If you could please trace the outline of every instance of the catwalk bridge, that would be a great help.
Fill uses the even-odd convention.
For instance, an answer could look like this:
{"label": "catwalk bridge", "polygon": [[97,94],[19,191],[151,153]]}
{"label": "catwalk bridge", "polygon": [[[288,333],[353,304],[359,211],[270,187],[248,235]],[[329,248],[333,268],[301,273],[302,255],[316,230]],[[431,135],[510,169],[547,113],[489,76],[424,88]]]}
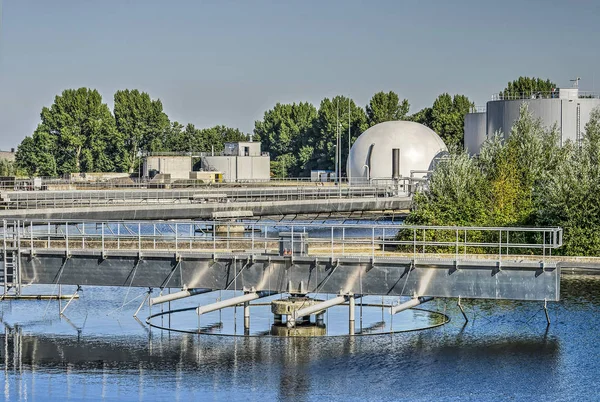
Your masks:
{"label": "catwalk bridge", "polygon": [[[384,295],[411,296],[416,304],[433,297],[504,299],[550,301],[559,300],[560,268],[550,255],[562,244],[562,230],[558,228],[497,228],[338,224],[334,225],[213,222],[112,222],[31,220],[5,221],[2,227],[2,278],[6,295],[13,288],[17,293],[24,285],[35,284],[114,286],[181,289],[168,300],[214,290],[231,290],[245,293],[230,303],[240,304],[275,293],[302,295],[323,293],[339,295],[334,302],[342,303],[362,295]],[[330,305],[301,311],[303,315],[309,315]],[[203,312],[228,306],[225,301],[223,306],[212,306]]]}
{"label": "catwalk bridge", "polygon": [[208,186],[180,189],[127,188],[102,190],[20,191],[0,191],[0,207],[4,209],[3,216],[10,219],[88,219],[101,221],[111,219],[127,220],[140,219],[213,219],[221,215],[242,216],[274,216],[342,213],[347,214],[369,211],[396,211],[409,209],[411,204],[410,184],[377,183],[363,186],[326,186],[308,185],[286,186],[259,186],[241,187],[222,185],[215,188]]}

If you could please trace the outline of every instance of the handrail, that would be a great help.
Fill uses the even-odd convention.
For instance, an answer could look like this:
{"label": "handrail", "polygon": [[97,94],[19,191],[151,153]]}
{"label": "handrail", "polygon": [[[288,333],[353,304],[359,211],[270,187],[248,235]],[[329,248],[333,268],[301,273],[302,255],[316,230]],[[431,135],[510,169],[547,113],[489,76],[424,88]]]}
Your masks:
{"label": "handrail", "polygon": [[[85,249],[102,251],[103,255],[115,250],[126,250],[140,252],[173,250],[177,252],[220,253],[241,255],[276,254],[280,252],[279,245],[286,238],[292,242],[291,250],[302,249],[301,255],[310,257],[389,258],[409,257],[416,258],[431,258],[437,255],[457,261],[477,255],[498,261],[510,256],[523,256],[523,252],[544,260],[556,249],[562,246],[562,228],[436,226],[380,224],[373,225],[340,223],[329,224],[304,223],[193,221],[89,221],[40,220],[17,220],[14,225],[1,227],[4,237],[8,229],[22,249],[31,251],[57,249],[72,252]],[[282,232],[288,233],[283,237],[279,237]]]}

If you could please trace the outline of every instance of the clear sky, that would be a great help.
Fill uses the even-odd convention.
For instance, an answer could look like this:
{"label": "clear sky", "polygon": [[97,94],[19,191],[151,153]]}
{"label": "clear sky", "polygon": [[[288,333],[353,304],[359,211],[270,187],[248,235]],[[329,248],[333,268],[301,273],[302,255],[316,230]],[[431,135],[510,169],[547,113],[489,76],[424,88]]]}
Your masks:
{"label": "clear sky", "polygon": [[484,105],[493,93],[502,90],[508,81],[523,75],[550,78],[563,87],[570,86],[569,78],[581,77],[580,89],[600,89],[600,0],[407,1],[395,0],[296,1],[108,0],[1,0],[0,53],[0,150],[14,147],[37,127],[41,108],[52,103],[54,96],[64,89],[84,86],[98,89],[112,109],[112,96],[117,89],[138,88],[161,100],[170,119],[205,127],[223,123],[250,132],[258,118],[277,102],[309,101],[317,105],[322,98],[344,93],[364,106],[375,92],[393,90],[410,101],[412,113],[431,104],[437,95],[444,92],[467,94],[477,105]]}

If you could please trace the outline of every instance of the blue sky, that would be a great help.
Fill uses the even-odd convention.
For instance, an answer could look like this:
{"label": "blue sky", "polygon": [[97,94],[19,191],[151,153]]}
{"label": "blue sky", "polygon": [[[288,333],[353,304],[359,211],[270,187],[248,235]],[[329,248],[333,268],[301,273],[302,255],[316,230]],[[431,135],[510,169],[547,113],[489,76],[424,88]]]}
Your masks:
{"label": "blue sky", "polygon": [[161,99],[170,119],[205,127],[223,123],[250,132],[256,120],[277,102],[309,101],[317,105],[322,98],[344,93],[364,106],[375,92],[392,90],[409,99],[412,113],[431,104],[437,95],[444,92],[465,94],[480,106],[513,79],[523,75],[551,78],[560,86],[570,86],[569,79],[582,76],[580,89],[600,90],[600,1],[555,1],[551,0],[455,1],[284,1],[100,0],[3,0],[0,33],[0,150],[14,147],[37,127],[41,108],[52,103],[54,96],[64,89],[85,86],[98,89],[110,107],[115,90],[135,87]]}

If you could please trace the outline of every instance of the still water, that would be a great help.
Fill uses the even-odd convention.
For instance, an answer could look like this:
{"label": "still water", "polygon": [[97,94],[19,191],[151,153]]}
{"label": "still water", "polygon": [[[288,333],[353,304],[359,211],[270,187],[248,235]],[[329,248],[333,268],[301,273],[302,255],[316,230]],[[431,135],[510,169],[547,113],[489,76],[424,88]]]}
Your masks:
{"label": "still water", "polygon": [[[348,337],[347,307],[340,305],[327,314],[325,323],[330,336],[314,338],[240,337],[179,333],[150,329],[144,322],[149,310],[141,311],[142,323],[131,317],[143,297],[143,290],[93,287],[84,288],[81,299],[73,301],[62,319],[58,316],[58,301],[4,301],[0,303],[3,331],[0,356],[4,366],[4,385],[0,393],[5,400],[34,401],[122,400],[311,401],[474,400],[583,401],[600,400],[598,377],[600,373],[600,277],[567,276],[561,280],[561,302],[549,304],[551,325],[547,328],[542,304],[513,302],[463,302],[470,321],[465,323],[454,301],[434,301],[422,307],[446,313],[452,320],[445,325],[421,331]],[[441,317],[422,311],[405,311],[390,319],[388,312],[376,307],[363,307],[361,324],[358,302],[356,332],[404,330],[436,324]],[[216,334],[239,333],[243,320],[242,309],[230,309],[221,313],[211,313],[200,320],[200,327]],[[189,330],[198,329],[197,317],[191,312],[156,319],[157,324]],[[267,306],[252,308],[251,326],[253,335],[266,334],[272,322]],[[172,309],[215,301],[216,295],[200,295],[196,299],[173,302]],[[48,293],[56,289],[40,286],[27,291]],[[382,298],[368,298],[365,302],[380,303]],[[72,287],[62,287],[65,293],[74,291]],[[387,298],[383,301],[388,304],[397,300]]]}

